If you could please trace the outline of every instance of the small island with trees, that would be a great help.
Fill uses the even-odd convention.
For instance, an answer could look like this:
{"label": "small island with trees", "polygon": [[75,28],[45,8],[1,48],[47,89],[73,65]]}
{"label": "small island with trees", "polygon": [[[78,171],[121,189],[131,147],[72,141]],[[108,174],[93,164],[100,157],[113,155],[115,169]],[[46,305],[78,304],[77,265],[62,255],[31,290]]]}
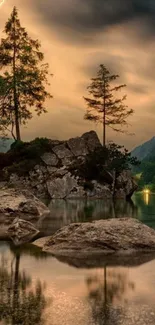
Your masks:
{"label": "small island with trees", "polygon": [[[44,202],[54,199],[105,199],[112,200],[119,199],[130,200],[133,194],[137,189],[137,183],[132,173],[132,168],[139,168],[139,161],[124,147],[112,142],[107,143],[107,126],[118,132],[125,132],[128,125],[128,119],[134,112],[125,104],[126,94],[119,95],[125,89],[126,85],[117,83],[119,76],[111,73],[104,64],[100,64],[96,76],[92,78],[88,90],[88,97],[83,97],[86,108],[85,119],[95,123],[101,123],[103,131],[103,142],[101,143],[95,131],[87,132],[77,137],[65,140],[56,140],[39,137],[29,142],[23,141],[21,137],[21,127],[26,124],[32,119],[34,112],[40,115],[47,112],[45,100],[53,98],[48,90],[49,80],[51,76],[49,66],[44,60],[44,55],[41,50],[41,43],[37,40],[33,40],[22,26],[19,19],[18,10],[14,7],[10,17],[5,26],[5,37],[1,39],[0,48],[0,129],[2,137],[7,138],[11,133],[13,140],[10,149],[0,153],[0,187],[1,195],[6,190],[9,197],[13,196],[13,200],[25,190]],[[20,217],[24,215],[22,211],[18,208]]]}

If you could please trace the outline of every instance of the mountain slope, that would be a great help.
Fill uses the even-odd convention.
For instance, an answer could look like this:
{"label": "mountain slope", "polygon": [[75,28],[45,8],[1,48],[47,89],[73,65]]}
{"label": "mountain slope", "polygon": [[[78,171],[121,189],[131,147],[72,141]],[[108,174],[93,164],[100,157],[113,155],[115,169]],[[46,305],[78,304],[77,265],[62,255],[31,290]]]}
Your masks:
{"label": "mountain slope", "polygon": [[137,159],[141,161],[147,159],[148,159],[153,156],[155,156],[155,137],[152,138],[148,141],[137,147],[133,150],[132,149],[131,155],[137,157]]}
{"label": "mountain slope", "polygon": [[11,145],[14,141],[13,139],[6,139],[0,138],[0,152],[4,152],[3,153],[8,151],[9,150]]}

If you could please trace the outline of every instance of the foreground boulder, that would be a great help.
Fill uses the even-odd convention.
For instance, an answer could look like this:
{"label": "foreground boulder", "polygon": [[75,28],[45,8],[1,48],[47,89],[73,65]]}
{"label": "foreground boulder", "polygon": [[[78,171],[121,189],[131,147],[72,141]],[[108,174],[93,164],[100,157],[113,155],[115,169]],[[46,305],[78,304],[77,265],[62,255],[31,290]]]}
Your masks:
{"label": "foreground boulder", "polygon": [[43,244],[43,250],[46,251],[51,252],[53,255],[61,257],[65,256],[77,258],[88,258],[96,255],[101,253],[108,254],[123,254],[125,255],[130,253],[155,251],[155,231],[147,226],[143,224],[139,221],[135,219],[129,218],[125,218],[121,219],[117,219],[101,220],[95,221],[91,223],[78,223],[69,225],[64,227],[58,231],[49,239]]}
{"label": "foreground boulder", "polygon": [[14,243],[23,243],[31,241],[37,234],[42,228],[42,223],[43,225],[44,220],[50,216],[50,212],[48,208],[38,199],[34,195],[29,192],[25,190],[21,190],[6,188],[1,188],[0,191],[0,239],[8,239],[13,238]]}
{"label": "foreground boulder", "polygon": [[28,191],[9,188],[1,188],[0,191],[0,222],[2,222],[8,220],[12,220],[11,221],[17,217],[21,218],[22,219],[32,221],[36,220],[36,221],[42,217],[43,217],[49,213],[49,209],[46,207],[44,203],[43,203],[32,194]]}

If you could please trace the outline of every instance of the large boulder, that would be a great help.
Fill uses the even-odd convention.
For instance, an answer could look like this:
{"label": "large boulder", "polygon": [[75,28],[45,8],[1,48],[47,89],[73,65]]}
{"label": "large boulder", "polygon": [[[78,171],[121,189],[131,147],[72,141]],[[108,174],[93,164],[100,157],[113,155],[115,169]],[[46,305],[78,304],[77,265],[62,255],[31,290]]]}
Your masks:
{"label": "large boulder", "polygon": [[6,233],[16,246],[18,246],[22,244],[28,243],[35,239],[40,232],[29,222],[18,218],[15,218],[13,222],[8,228],[8,229]]}
{"label": "large boulder", "polygon": [[73,156],[72,152],[67,148],[65,143],[61,144],[57,146],[54,147],[53,150],[57,157],[60,159],[71,157]]}
{"label": "large boulder", "polygon": [[67,198],[72,191],[72,190],[78,186],[77,181],[70,173],[68,173],[62,177],[55,178],[47,182],[47,186],[48,190],[49,193],[51,198],[60,198],[62,199]]}
{"label": "large boulder", "polygon": [[20,190],[8,188],[3,188],[1,189],[0,190],[0,223],[6,222],[4,223],[10,223],[17,217],[26,220],[34,222],[37,222],[40,218],[44,218],[46,216],[50,213],[49,209],[46,207],[44,203],[43,203],[32,194],[29,192],[25,190]]}
{"label": "large boulder", "polygon": [[87,132],[82,135],[82,137],[85,141],[88,149],[90,152],[95,150],[97,148],[102,146],[100,141],[95,131],[92,130],[92,131]]}
{"label": "large boulder", "polygon": [[50,252],[56,256],[73,256],[79,258],[86,258],[98,254],[122,254],[120,255],[138,252],[155,252],[155,230],[154,230],[143,224],[139,221],[135,219],[129,218],[119,219],[100,220],[90,223],[78,223],[69,225],[64,227],[58,231],[49,239],[44,243],[43,250]]}
{"label": "large boulder", "polygon": [[0,191],[0,240],[6,240],[11,239],[15,245],[19,245],[30,241],[40,234],[41,237],[44,222],[47,226],[46,220],[50,217],[50,210],[38,199],[34,195],[29,192],[25,190],[20,190],[8,188],[1,188]]}
{"label": "large boulder", "polygon": [[53,166],[53,167],[57,166],[58,162],[58,158],[57,157],[54,153],[50,152],[46,152],[41,158],[46,165],[49,166]]}
{"label": "large boulder", "polygon": [[137,190],[138,186],[136,182],[132,176],[132,175],[131,171],[127,170],[124,170],[117,179],[116,182],[116,189],[115,198],[121,198],[125,199],[127,198],[131,198],[131,197],[136,190]]}
{"label": "large boulder", "polygon": [[82,137],[78,137],[70,139],[69,139],[67,143],[68,145],[68,146],[73,153],[76,157],[83,156],[87,155],[89,152],[87,146],[87,144],[84,138]]}

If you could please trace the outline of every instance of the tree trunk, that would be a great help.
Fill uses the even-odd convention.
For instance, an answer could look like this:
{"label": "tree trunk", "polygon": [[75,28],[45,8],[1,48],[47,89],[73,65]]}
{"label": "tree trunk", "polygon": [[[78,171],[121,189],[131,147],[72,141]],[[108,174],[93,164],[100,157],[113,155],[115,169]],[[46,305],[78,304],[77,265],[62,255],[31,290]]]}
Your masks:
{"label": "tree trunk", "polygon": [[13,313],[12,318],[12,325],[16,325],[17,324],[16,320],[18,319],[19,305],[19,276],[20,260],[20,253],[16,253],[15,271],[14,275],[14,279],[13,294],[13,300],[12,309]]}
{"label": "tree trunk", "polygon": [[105,81],[104,84],[104,96],[103,111],[103,144],[104,148],[106,144],[106,109],[105,104],[106,106],[105,93]]}
{"label": "tree trunk", "polygon": [[16,76],[16,37],[15,20],[14,23],[14,38],[13,55],[13,76],[14,92],[14,110],[15,122],[16,136],[16,140],[19,141],[21,140],[20,130],[19,119],[19,115],[18,98],[17,93]]}
{"label": "tree trunk", "polygon": [[114,168],[113,175],[113,181],[112,188],[112,192],[113,200],[115,195],[116,181],[116,171]]}

